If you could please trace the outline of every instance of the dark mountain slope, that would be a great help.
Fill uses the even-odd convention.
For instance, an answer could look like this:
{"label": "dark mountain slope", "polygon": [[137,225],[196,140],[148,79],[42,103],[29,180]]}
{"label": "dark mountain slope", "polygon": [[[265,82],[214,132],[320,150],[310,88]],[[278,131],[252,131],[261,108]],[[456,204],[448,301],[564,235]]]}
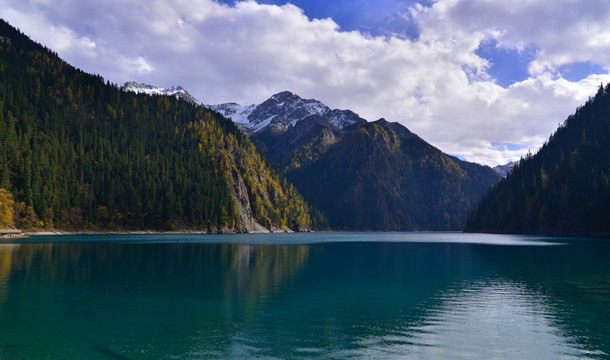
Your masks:
{"label": "dark mountain slope", "polygon": [[275,127],[270,127],[255,134],[251,135],[251,140],[255,143],[257,147],[263,151],[269,160],[281,169],[287,170],[296,168],[312,162],[317,159],[328,150],[329,146],[334,145],[340,137],[341,131],[331,128],[322,116],[314,115],[306,118],[298,122],[285,130]]}
{"label": "dark mountain slope", "polygon": [[537,153],[522,160],[509,172],[508,176],[499,183],[482,199],[477,208],[468,219],[467,231],[515,233],[593,234],[610,233],[610,86],[601,86],[597,94],[581,107],[563,123]]}
{"label": "dark mountain slope", "polygon": [[295,189],[281,176],[267,165],[248,138],[241,134],[232,122],[202,107],[168,96],[149,96],[123,92],[100,77],[87,74],[65,63],[54,53],[33,42],[4,21],[0,21],[0,187],[9,190],[14,197],[19,226],[53,226],[63,228],[120,228],[139,229],[158,228],[167,229],[176,228],[256,230],[258,222],[268,228],[283,228],[304,229],[310,226],[309,207]]}
{"label": "dark mountain slope", "polygon": [[315,99],[303,99],[296,95],[286,91],[274,95],[263,103],[246,106],[231,103],[210,107],[233,119],[273,164],[282,169],[309,201],[325,213],[333,229],[410,230],[462,230],[468,213],[480,198],[501,177],[488,167],[462,161],[441,152],[399,124],[381,120],[371,124],[350,110],[331,109]]}
{"label": "dark mountain slope", "polygon": [[290,170],[286,173],[302,194],[326,214],[331,226],[340,229],[414,230],[461,230],[465,224],[466,216],[478,200],[499,177],[491,168],[465,162],[441,152],[398,123],[388,123],[384,119],[371,123],[361,123],[350,127],[335,135],[337,139],[307,165]]}

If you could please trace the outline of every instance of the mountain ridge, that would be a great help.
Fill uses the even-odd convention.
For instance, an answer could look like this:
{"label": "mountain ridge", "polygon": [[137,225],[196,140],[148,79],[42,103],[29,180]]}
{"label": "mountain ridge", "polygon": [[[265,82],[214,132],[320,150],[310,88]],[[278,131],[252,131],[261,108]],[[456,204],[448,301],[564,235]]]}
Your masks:
{"label": "mountain ridge", "polygon": [[350,110],[331,109],[316,99],[304,99],[289,91],[281,91],[261,103],[244,106],[234,103],[204,106],[232,121],[256,146],[272,164],[285,173],[310,202],[323,211],[334,229],[373,230],[462,230],[468,214],[478,200],[500,176],[489,167],[467,162],[443,153],[400,124],[382,119],[369,122]]}
{"label": "mountain ridge", "polygon": [[180,86],[173,86],[166,88],[157,87],[152,85],[141,83],[134,81],[129,81],[122,84],[119,88],[121,91],[128,92],[133,92],[139,94],[153,95],[172,96],[186,101],[194,105],[199,106],[203,103],[188,93],[185,89]]}
{"label": "mountain ridge", "polygon": [[[479,198],[501,177],[489,167],[467,162],[443,153],[400,124],[382,119],[370,122],[347,110],[331,110],[319,101],[311,99],[305,100],[287,91],[274,95],[259,105],[240,106],[235,104],[225,104],[211,107],[237,122],[257,147],[271,162],[282,170],[312,204],[324,212],[332,228],[350,230],[462,230],[467,216]],[[334,123],[332,115],[343,115],[349,121]]]}
{"label": "mountain ridge", "polygon": [[[45,227],[76,230],[91,229],[121,230],[176,229],[206,231],[311,230],[313,210],[284,176],[268,165],[249,139],[229,120],[205,108],[172,96],[142,96],[129,91],[122,91],[99,76],[88,74],[66,63],[55,53],[36,43],[1,19],[0,36],[6,40],[0,45],[0,66],[2,77],[0,92],[0,175],[0,187],[8,192],[3,198],[14,198],[14,224],[19,228]],[[169,88],[182,94],[181,88]]]}
{"label": "mountain ridge", "polygon": [[[219,104],[206,104],[191,96],[182,86],[174,86],[163,88],[133,81],[129,81],[122,84],[119,88],[123,91],[130,91],[150,95],[158,95],[175,96],[186,100],[198,105],[202,105],[216,112],[233,121],[244,134],[250,136],[274,126],[282,132],[311,116],[318,116],[317,120],[326,117],[327,127],[336,130],[342,130],[349,126],[367,121],[351,110],[331,109],[319,100],[313,99],[304,99],[290,91],[286,90],[277,93],[260,103],[243,106],[235,102],[231,102]],[[503,177],[516,162],[510,161],[509,163],[496,165],[491,168]],[[288,108],[298,108],[291,112],[283,107],[286,103]],[[401,124],[394,122],[388,122],[394,126]],[[378,120],[387,121],[383,117]],[[405,130],[410,131],[404,126]]]}
{"label": "mountain ridge", "polygon": [[347,110],[332,110],[318,100],[301,98],[287,90],[273,95],[262,103],[243,107],[234,103],[224,104],[209,107],[234,121],[271,163],[281,169],[311,203],[324,212],[332,228],[348,230],[462,230],[468,214],[482,195],[501,177],[489,167],[467,162],[446,154],[426,142],[401,124],[381,119],[370,122]]}
{"label": "mountain ridge", "polygon": [[517,163],[513,161],[511,161],[505,164],[494,166],[492,169],[497,172],[497,173],[503,177],[506,177],[508,173]]}
{"label": "mountain ridge", "polygon": [[234,103],[229,103],[214,105],[205,105],[209,108],[220,113],[234,122],[249,136],[265,130],[270,127],[274,127],[281,131],[285,131],[299,122],[311,116],[318,116],[326,120],[329,126],[335,130],[339,130],[364,120],[350,110],[331,109],[320,101],[313,99],[304,99],[289,91],[283,91],[273,95],[261,103],[244,106]]}
{"label": "mountain ridge", "polygon": [[315,206],[325,212],[331,225],[338,229],[381,230],[460,230],[464,227],[467,215],[478,200],[499,177],[491,168],[463,161],[443,153],[400,124],[381,119],[352,126],[337,135],[337,140],[315,159],[303,165],[288,169],[287,176],[305,197]]}
{"label": "mountain ridge", "polygon": [[602,83],[597,93],[565,120],[548,139],[536,154],[527,156],[519,161],[509,173],[507,177],[494,186],[492,190],[481,199],[476,208],[470,215],[465,230],[472,232],[521,233],[565,235],[610,235],[610,208],[608,204],[610,200],[610,83],[604,87]]}

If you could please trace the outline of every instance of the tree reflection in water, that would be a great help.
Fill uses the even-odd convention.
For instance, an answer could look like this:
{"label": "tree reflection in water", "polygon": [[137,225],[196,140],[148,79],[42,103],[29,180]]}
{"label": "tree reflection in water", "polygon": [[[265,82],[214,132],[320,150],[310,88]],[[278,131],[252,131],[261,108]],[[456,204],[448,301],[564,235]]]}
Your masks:
{"label": "tree reflection in water", "polygon": [[[495,358],[548,358],[554,356],[601,359],[610,352],[604,340],[610,335],[610,295],[609,291],[610,265],[606,260],[610,245],[601,243],[542,246],[545,242],[530,243],[524,238],[515,246],[505,237],[501,245],[486,244],[481,237],[473,244],[465,234],[415,234],[416,242],[329,242],[295,245],[112,242],[0,244],[0,323],[0,357],[5,358],[157,358],[197,359],[202,358],[306,358],[469,357],[479,355]],[[366,234],[371,238],[384,239],[385,234]],[[335,235],[350,240],[350,234]],[[456,243],[463,236],[467,241]]]}

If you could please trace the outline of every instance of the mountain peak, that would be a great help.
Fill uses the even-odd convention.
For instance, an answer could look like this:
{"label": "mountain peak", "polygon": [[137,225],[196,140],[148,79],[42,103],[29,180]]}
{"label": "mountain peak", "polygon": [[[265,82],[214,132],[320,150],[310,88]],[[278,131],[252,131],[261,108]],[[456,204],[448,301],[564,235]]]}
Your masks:
{"label": "mountain peak", "polygon": [[178,99],[182,99],[188,102],[197,106],[202,105],[202,103],[198,100],[192,96],[185,90],[180,86],[173,86],[166,88],[157,87],[152,85],[141,83],[134,81],[129,81],[124,83],[119,87],[121,91],[128,92],[132,92],[140,94],[155,95],[174,96]]}
{"label": "mountain peak", "polygon": [[284,131],[311,116],[317,116],[323,119],[326,127],[336,130],[341,130],[345,127],[356,123],[365,121],[356,114],[348,110],[332,110],[320,101],[313,99],[304,99],[289,91],[283,91],[273,95],[262,103],[248,106],[243,106],[233,103],[207,106],[233,120],[248,135],[262,131],[268,128]]}
{"label": "mountain peak", "polygon": [[289,91],[282,91],[271,96],[270,99],[282,101],[287,100],[300,100],[301,98],[293,93]]}
{"label": "mountain peak", "polygon": [[516,164],[514,161],[509,161],[511,162],[502,165],[498,165],[494,167],[493,168],[494,171],[503,177],[506,177],[508,173]]}
{"label": "mountain peak", "polygon": [[373,122],[381,125],[386,125],[390,124],[385,118],[381,118]]}

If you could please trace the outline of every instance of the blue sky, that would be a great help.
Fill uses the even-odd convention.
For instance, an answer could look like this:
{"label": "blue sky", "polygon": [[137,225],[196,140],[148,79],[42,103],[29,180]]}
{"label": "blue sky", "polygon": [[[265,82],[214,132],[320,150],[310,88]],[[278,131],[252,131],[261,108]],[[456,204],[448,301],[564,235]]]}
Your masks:
{"label": "blue sky", "polygon": [[[434,2],[430,0],[374,0],[295,0],[289,2],[300,7],[308,17],[321,19],[326,18],[332,18],[344,31],[358,31],[375,36],[396,36],[415,39],[420,35],[416,22],[409,14],[409,8],[416,4],[430,6]],[[523,49],[500,48],[495,40],[482,42],[476,53],[490,62],[490,66],[487,72],[495,79],[497,83],[505,87],[528,78],[528,64],[534,59],[537,48],[531,46]],[[592,74],[603,74],[608,72],[603,67],[592,62],[579,62],[562,66],[558,69],[565,79],[572,81],[578,81]],[[283,0],[261,0],[257,3],[275,5],[284,5],[288,2]],[[221,0],[223,4],[235,5],[236,0]]]}
{"label": "blue sky", "polygon": [[164,0],[0,0],[0,16],[77,67],[118,84],[131,80],[166,87],[179,84],[204,103],[238,102],[244,105],[261,102],[277,92],[288,90],[306,98],[315,98],[333,108],[348,109],[371,121],[381,118],[401,123],[441,150],[468,160],[490,165],[506,163],[538,148],[564,119],[598,90],[600,83],[610,83],[610,13],[607,0],[512,0],[376,0],[294,0],[290,4],[280,0],[192,0],[186,1]]}
{"label": "blue sky", "polygon": [[[378,0],[374,1],[368,0],[296,0],[289,2],[304,10],[305,14],[311,18],[331,18],[346,31],[359,31],[376,36],[387,36],[393,34],[410,37],[417,37],[418,33],[416,25],[403,16],[408,16],[408,8],[417,3],[430,4],[430,1]],[[287,1],[277,0],[262,0],[258,2],[262,4],[285,5]],[[223,0],[222,2],[229,4],[235,4],[236,0]]]}
{"label": "blue sky", "polygon": [[524,80],[529,77],[528,70],[528,64],[535,58],[536,48],[528,48],[520,50],[516,49],[499,48],[496,41],[487,41],[482,43],[475,53],[490,62],[490,66],[488,72],[501,86],[506,87],[510,85]]}

